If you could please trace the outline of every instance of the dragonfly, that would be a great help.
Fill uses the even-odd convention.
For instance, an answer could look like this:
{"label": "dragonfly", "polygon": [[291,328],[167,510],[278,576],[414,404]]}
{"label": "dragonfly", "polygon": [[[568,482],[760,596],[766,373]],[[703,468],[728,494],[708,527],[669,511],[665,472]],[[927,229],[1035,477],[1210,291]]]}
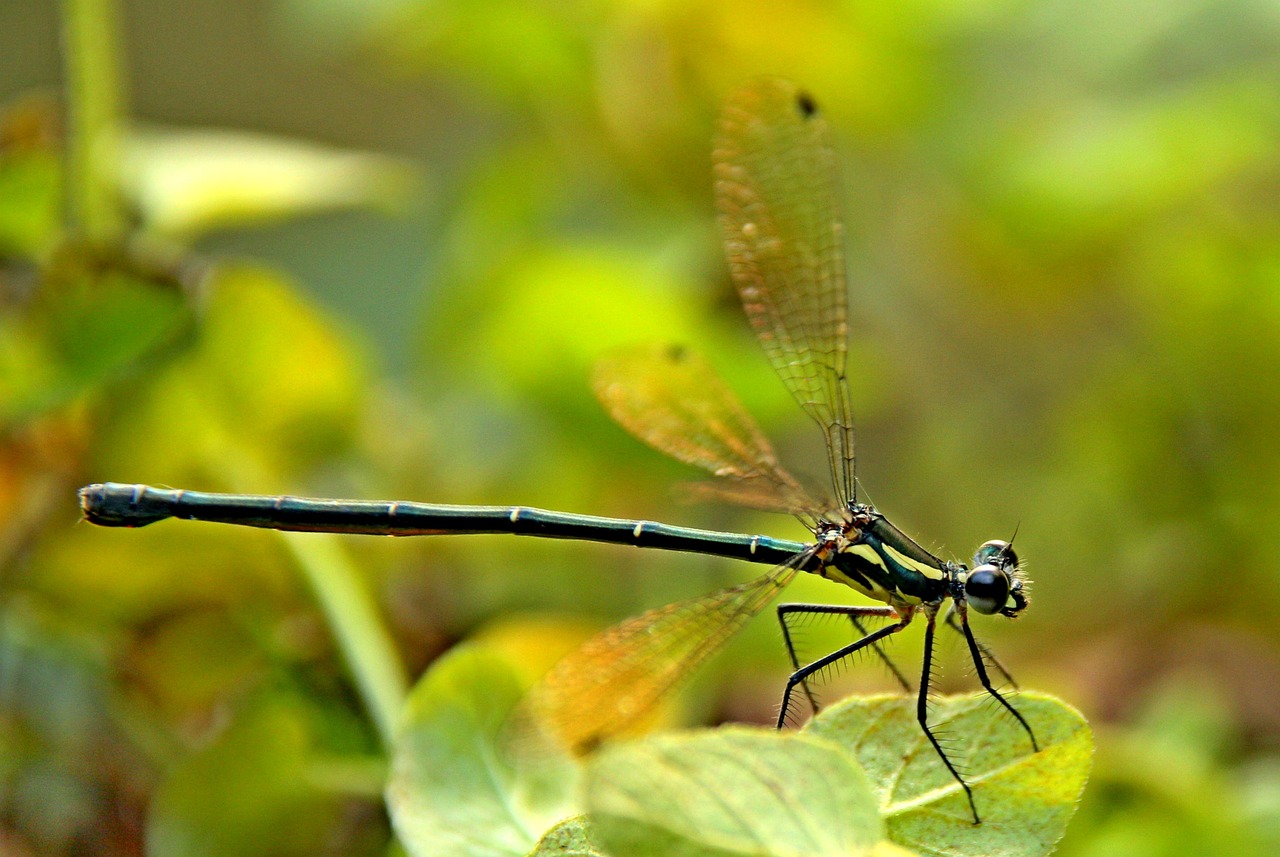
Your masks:
{"label": "dragonfly", "polygon": [[[1011,541],[991,540],[978,547],[971,566],[936,556],[895,526],[871,504],[859,501],[852,413],[847,381],[848,303],[843,224],[836,198],[837,171],[829,127],[812,97],[787,80],[767,77],[731,95],[720,116],[713,152],[715,194],[729,271],[756,337],[781,381],[801,408],[823,431],[830,475],[831,499],[818,498],[780,464],[777,453],[737,398],[704,359],[679,346],[644,347],[618,353],[599,363],[591,380],[595,393],[614,419],[641,440],[678,460],[711,473],[713,480],[693,485],[696,494],[796,517],[813,536],[809,542],[512,506],[456,506],[400,501],[363,501],[213,493],[116,483],[91,484],[78,492],[84,517],[93,524],[133,528],[172,518],[287,530],[407,536],[489,533],[584,540],[726,557],[770,566],[770,570],[748,582],[645,612],[602,632],[560,661],[529,696],[538,716],[565,747],[582,752],[643,722],[663,696],[724,647],[737,630],[762,610],[800,573],[811,573],[848,587],[874,601],[872,605],[781,603],[776,609],[791,664],[776,722],[781,730],[801,706],[820,707],[813,686],[836,664],[864,651],[885,662],[906,693],[914,690],[882,646],[919,616],[925,621],[924,648],[916,699],[917,720],[931,747],[964,793],[975,825],[981,821],[970,785],[928,719],[936,628],[943,623],[962,635],[981,687],[1025,730],[1034,752],[1040,749],[1030,724],[992,680],[989,666],[1016,690],[1009,673],[970,629],[969,612],[1014,618],[1028,606],[1028,581]],[[802,663],[795,644],[795,628],[805,617],[834,615],[848,619],[858,638],[821,658]]]}

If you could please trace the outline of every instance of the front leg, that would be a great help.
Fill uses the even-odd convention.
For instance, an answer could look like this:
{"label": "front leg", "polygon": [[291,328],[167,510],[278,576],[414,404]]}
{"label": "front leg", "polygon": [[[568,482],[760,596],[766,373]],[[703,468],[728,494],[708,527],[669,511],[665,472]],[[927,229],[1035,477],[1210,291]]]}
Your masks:
{"label": "front leg", "polygon": [[1030,726],[1022,715],[991,683],[985,665],[984,655],[987,651],[976,640],[967,622],[967,607],[964,600],[955,602],[954,613],[959,616],[960,628],[966,640],[978,677],[984,689],[1012,714],[1029,736],[1034,753],[1039,751],[1038,743]]}
{"label": "front leg", "polygon": [[[991,650],[988,646],[975,639],[974,642],[983,658],[993,666],[1003,677],[1006,682],[1015,690],[1019,689],[1018,683]],[[954,601],[946,613],[946,623],[955,631],[963,636],[967,636],[957,620],[957,612]]]}

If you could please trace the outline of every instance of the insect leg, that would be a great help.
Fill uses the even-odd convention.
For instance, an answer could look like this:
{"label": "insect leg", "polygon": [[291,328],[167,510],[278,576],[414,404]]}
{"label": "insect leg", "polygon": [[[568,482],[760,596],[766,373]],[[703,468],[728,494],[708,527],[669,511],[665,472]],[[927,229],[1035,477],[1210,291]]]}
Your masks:
{"label": "insect leg", "polygon": [[917,719],[923,731],[936,752],[946,767],[963,789],[967,798],[974,820],[974,824],[980,824],[981,820],[976,808],[971,789],[947,755],[928,724],[928,707],[937,606],[925,606],[927,624],[925,632],[922,674],[917,703]]}
{"label": "insect leg", "polygon": [[[866,637],[868,633],[861,621],[862,616],[880,618],[897,617],[897,612],[887,605],[865,606],[794,603],[780,604],[777,609],[785,643],[793,670],[798,671],[801,667],[791,632],[791,626],[787,617],[793,614],[840,614],[848,617],[861,638]],[[911,688],[904,676],[884,651],[879,642],[871,644],[872,651],[882,660],[902,686],[909,692]],[[818,712],[820,706],[806,679],[800,683],[813,712]]]}
{"label": "insect leg", "polygon": [[[874,646],[882,639],[905,628],[911,621],[914,615],[914,608],[901,614],[889,607],[841,607],[837,605],[787,605],[823,608],[812,612],[829,612],[865,616],[901,616],[898,622],[875,631],[844,647],[802,667],[798,666],[788,679],[783,697],[777,725],[779,729],[785,725],[790,709],[792,693],[797,685],[801,685],[809,693],[806,680],[815,673],[865,647]],[[789,647],[792,654],[793,665],[796,661],[794,649]]]}
{"label": "insect leg", "polygon": [[[988,647],[980,641],[975,640],[977,647],[983,658],[993,666],[1003,677],[1008,684],[1015,690],[1019,690],[1019,685],[1002,663]],[[956,618],[956,610],[953,602],[946,616],[946,622],[954,630],[962,635],[966,634]]]}
{"label": "insect leg", "polygon": [[987,652],[976,640],[967,621],[967,606],[961,601],[956,603],[955,613],[959,616],[960,628],[966,640],[978,677],[984,689],[1012,714],[1028,734],[1034,751],[1039,752],[1038,743],[1030,726],[1020,712],[998,691],[992,685],[986,669],[983,655]]}

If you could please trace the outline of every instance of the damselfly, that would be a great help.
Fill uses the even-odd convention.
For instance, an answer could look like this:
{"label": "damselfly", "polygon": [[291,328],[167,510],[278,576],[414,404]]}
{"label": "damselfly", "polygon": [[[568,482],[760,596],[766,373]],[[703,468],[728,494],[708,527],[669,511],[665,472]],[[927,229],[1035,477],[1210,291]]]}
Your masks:
{"label": "damselfly", "polygon": [[[839,582],[880,603],[873,606],[781,604],[777,611],[794,671],[786,682],[777,723],[780,729],[793,713],[797,691],[818,707],[810,683],[829,667],[863,649],[886,661],[906,691],[912,686],[881,649],[881,640],[906,628],[919,613],[927,623],[916,717],[935,752],[966,794],[975,824],[980,820],[970,787],[927,722],[935,630],[939,619],[962,634],[983,688],[1016,719],[1038,750],[1030,725],[990,680],[988,663],[1013,682],[971,631],[967,611],[1016,617],[1027,605],[1026,579],[1010,542],[991,540],[976,550],[973,569],[929,553],[857,496],[853,423],[846,380],[847,312],[843,227],[835,197],[835,164],[827,126],[810,97],[785,81],[767,78],[735,94],[723,109],[714,150],[715,190],[729,269],[755,333],[785,387],[824,432],[834,501],[820,502],[780,465],[774,450],[731,392],[700,359],[678,348],[644,348],[602,362],[594,379],[596,393],[613,417],[636,436],[681,461],[710,471],[718,480],[701,486],[702,493],[799,518],[814,535],[810,543],[515,507],[478,507],[217,494],[110,483],[87,486],[79,493],[85,517],[96,525],[138,527],[171,517],[289,530],[398,535],[501,533],[610,542],[736,558],[774,566],[754,581],[644,613],[598,635],[562,661],[539,687],[537,708],[559,739],[579,750],[624,730],[651,711],[658,698],[718,650],[801,571]],[[860,638],[812,663],[801,664],[793,642],[794,619],[809,613],[847,616]],[[868,633],[863,620],[889,620],[889,624]]]}

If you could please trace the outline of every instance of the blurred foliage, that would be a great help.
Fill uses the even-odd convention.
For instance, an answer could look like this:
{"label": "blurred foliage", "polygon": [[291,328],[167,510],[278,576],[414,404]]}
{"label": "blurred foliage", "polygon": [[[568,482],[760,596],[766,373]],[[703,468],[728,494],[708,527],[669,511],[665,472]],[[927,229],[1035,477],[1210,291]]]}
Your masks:
{"label": "blurred foliage", "polygon": [[[818,461],[816,439],[751,343],[718,254],[708,168],[712,117],[728,88],[763,72],[798,79],[819,98],[837,131],[849,225],[860,476],[871,497],[901,526],[955,552],[1014,530],[1037,584],[1025,620],[980,628],[1022,682],[1077,704],[1099,734],[1095,776],[1060,854],[1273,854],[1280,846],[1280,586],[1272,551],[1280,503],[1280,206],[1279,13],[1249,0],[836,3],[692,2],[598,3],[310,0],[176,7],[137,0],[123,9],[124,52],[106,53],[127,74],[140,126],[122,116],[113,160],[93,161],[74,117],[93,66],[40,79],[30,43],[56,57],[50,5],[22,1],[0,13],[0,310],[0,853],[383,853],[390,832],[379,795],[381,736],[367,690],[351,677],[309,559],[276,535],[173,522],[131,533],[76,526],[75,488],[106,479],[220,490],[509,503],[801,536],[794,522],[670,503],[670,486],[690,475],[612,427],[587,392],[590,365],[616,344],[675,339],[703,351],[794,462]],[[585,616],[602,623],[748,573],[698,559],[563,543],[457,538],[341,541],[341,555],[373,594],[409,675],[493,618],[536,611],[539,647],[566,646]],[[690,716],[769,721],[785,667],[775,630],[762,618],[685,700]],[[95,180],[119,209],[106,230],[89,229],[74,201]],[[417,231],[385,258],[331,235]],[[869,668],[828,689],[828,696],[889,685]],[[795,601],[845,597],[816,579],[793,585]],[[812,626],[805,642],[815,651],[844,637],[837,624]],[[954,650],[946,690],[971,688]],[[336,271],[343,289],[319,297],[309,287]],[[913,662],[919,634],[894,644],[899,659]],[[365,224],[363,233],[308,231],[333,223]],[[395,287],[417,267],[411,305]]]}

